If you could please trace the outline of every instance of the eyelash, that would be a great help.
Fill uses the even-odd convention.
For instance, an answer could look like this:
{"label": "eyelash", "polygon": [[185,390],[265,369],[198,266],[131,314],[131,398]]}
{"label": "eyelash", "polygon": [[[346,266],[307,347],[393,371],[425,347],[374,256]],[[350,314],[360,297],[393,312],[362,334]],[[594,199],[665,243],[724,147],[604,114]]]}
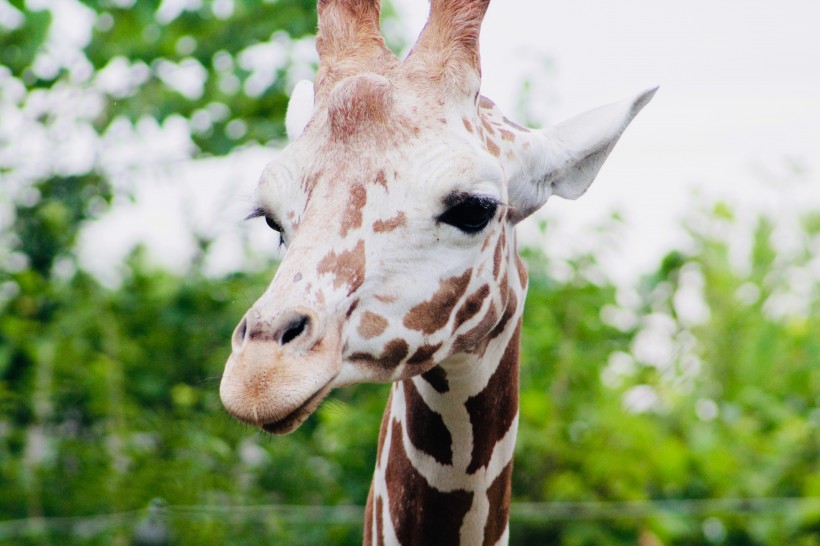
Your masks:
{"label": "eyelash", "polygon": [[284,238],[284,231],[280,224],[260,208],[255,209],[244,218],[247,220],[260,217],[263,217],[268,227],[279,234],[279,241],[278,246],[284,246],[285,243]]}

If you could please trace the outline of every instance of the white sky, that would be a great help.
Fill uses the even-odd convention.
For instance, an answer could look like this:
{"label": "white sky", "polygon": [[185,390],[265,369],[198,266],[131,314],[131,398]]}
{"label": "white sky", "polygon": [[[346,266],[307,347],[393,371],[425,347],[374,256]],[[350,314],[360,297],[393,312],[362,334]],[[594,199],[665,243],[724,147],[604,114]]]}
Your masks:
{"label": "white sky", "polygon": [[[760,209],[789,217],[810,205],[820,209],[820,2],[813,0],[764,1],[760,0],[691,0],[687,2],[586,0],[559,2],[536,0],[496,0],[491,4],[482,32],[483,91],[515,119],[518,112],[517,99],[522,81],[532,79],[531,113],[552,124],[596,106],[623,98],[658,84],[661,90],[627,131],[588,193],[577,202],[550,201],[543,214],[558,226],[545,241],[560,255],[585,244],[584,231],[616,209],[624,214],[628,225],[619,243],[603,255],[604,262],[615,278],[626,282],[655,265],[661,253],[682,242],[680,221],[691,207],[693,191],[728,200],[746,216]],[[266,154],[248,153],[222,162],[188,166],[171,176],[231,178],[240,188],[229,207],[223,193],[213,200],[210,211],[182,197],[192,190],[191,186],[161,190],[146,183],[141,193],[146,201],[168,203],[174,191],[187,210],[198,208],[200,217],[218,231],[234,222],[248,202],[240,196],[251,189],[267,159]],[[186,243],[167,236],[175,230],[170,212],[167,219],[155,218],[144,223],[140,237],[150,240],[155,253],[168,264],[185,263]],[[426,18],[427,2],[420,0],[394,0],[407,33],[416,36]],[[122,239],[122,231],[109,221],[89,231],[90,238],[107,245]],[[124,213],[118,226],[140,224],[138,210]],[[790,164],[800,165],[811,173],[803,179],[790,173]],[[225,242],[224,269],[237,257]],[[533,222],[523,228],[525,241],[533,242]],[[144,208],[157,216],[158,204]],[[544,71],[546,60],[552,61],[552,70]],[[166,227],[152,233],[153,225]]]}
{"label": "white sky", "polygon": [[[807,206],[820,207],[820,3],[812,0],[765,1],[761,0],[692,0],[685,2],[633,0],[583,0],[572,2],[505,0],[491,3],[482,31],[483,92],[512,114],[516,111],[516,88],[545,58],[553,61],[553,75],[540,79],[546,121],[556,123],[592,107],[623,98],[651,86],[661,85],[659,92],[624,135],[587,195],[575,202],[552,200],[542,214],[559,222],[563,236],[549,239],[554,244],[583,244],[583,228],[615,208],[624,212],[630,229],[608,263],[616,276],[630,276],[655,264],[658,256],[681,237],[680,220],[692,205],[691,195],[697,190],[713,198],[724,198],[749,215],[753,210],[784,212]],[[418,28],[426,16],[426,4],[417,0],[395,0],[405,19]],[[802,183],[789,184],[789,161],[806,167],[812,175]]]}

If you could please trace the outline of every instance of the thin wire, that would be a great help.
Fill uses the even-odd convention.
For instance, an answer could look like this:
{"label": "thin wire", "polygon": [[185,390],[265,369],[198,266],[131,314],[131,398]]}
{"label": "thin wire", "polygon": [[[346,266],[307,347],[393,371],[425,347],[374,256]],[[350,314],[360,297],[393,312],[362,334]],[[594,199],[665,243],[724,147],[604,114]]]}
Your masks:
{"label": "thin wire", "polygon": [[[277,518],[289,522],[362,525],[364,507],[356,505],[264,505],[242,506],[204,505],[167,505],[153,501],[151,506],[140,510],[87,516],[41,517],[0,521],[0,540],[52,531],[81,529],[84,534],[94,534],[116,525],[132,524],[147,517],[175,519],[207,518],[216,515],[237,517],[244,520]],[[634,501],[586,502],[512,503],[510,519],[514,523],[532,523],[567,520],[602,520],[624,518],[641,518],[660,515],[669,515],[681,517],[701,517],[709,515],[751,515],[792,513],[796,510],[810,511],[820,509],[820,497],[684,499]]]}
{"label": "thin wire", "polygon": [[86,516],[46,517],[38,517],[12,520],[0,521],[0,539],[4,539],[24,536],[52,531],[57,531],[82,528],[84,532],[93,535],[101,532],[113,526],[129,524],[148,513],[148,509]]}
{"label": "thin wire", "polygon": [[563,502],[541,503],[514,503],[511,508],[511,520],[520,521],[578,520],[629,518],[639,518],[653,515],[666,514],[681,517],[695,517],[714,514],[733,515],[773,514],[820,507],[820,497],[773,497],[767,498],[682,499],[606,502]]}

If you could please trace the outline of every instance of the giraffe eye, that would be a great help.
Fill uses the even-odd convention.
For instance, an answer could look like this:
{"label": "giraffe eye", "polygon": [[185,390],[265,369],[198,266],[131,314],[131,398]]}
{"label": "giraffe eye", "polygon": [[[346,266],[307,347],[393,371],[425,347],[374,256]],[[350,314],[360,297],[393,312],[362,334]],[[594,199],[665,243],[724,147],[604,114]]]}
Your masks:
{"label": "giraffe eye", "polygon": [[244,219],[248,220],[260,217],[264,218],[267,225],[273,230],[279,233],[279,244],[280,246],[285,244],[284,239],[284,231],[280,224],[277,223],[272,217],[267,214],[263,208],[259,207],[251,211]]}
{"label": "giraffe eye", "polygon": [[279,234],[279,246],[285,245],[284,232],[283,228],[274,220],[270,217],[266,215],[264,218],[266,223],[271,229]]}
{"label": "giraffe eye", "polygon": [[270,217],[269,216],[265,216],[265,221],[268,226],[273,230],[277,232],[282,233],[283,231],[282,227],[274,220]]}
{"label": "giraffe eye", "polygon": [[467,196],[459,202],[453,205],[437,219],[441,222],[453,226],[466,233],[473,234],[478,232],[485,228],[489,222],[494,216],[498,206],[498,202],[493,198],[481,196]]}

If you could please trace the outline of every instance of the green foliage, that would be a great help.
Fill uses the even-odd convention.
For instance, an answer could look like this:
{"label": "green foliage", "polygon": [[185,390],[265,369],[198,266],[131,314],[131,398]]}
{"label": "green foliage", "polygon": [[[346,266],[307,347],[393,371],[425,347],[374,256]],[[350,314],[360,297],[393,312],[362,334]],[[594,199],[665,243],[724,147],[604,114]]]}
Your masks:
{"label": "green foliage", "polygon": [[[254,73],[261,70],[241,61],[243,53],[271,39],[273,29],[277,29],[273,40],[283,46],[292,40],[313,32],[315,25],[315,2],[308,0],[274,2],[258,1],[234,2],[232,13],[221,14],[216,2],[204,2],[198,10],[185,10],[167,23],[157,15],[160,1],[138,2],[126,9],[118,8],[109,2],[88,2],[99,14],[91,42],[87,48],[89,59],[97,67],[123,59],[129,59],[131,71],[149,67],[150,76],[135,94],[127,93],[109,104],[107,116],[123,115],[134,121],[147,114],[161,121],[173,114],[192,119],[197,116],[207,118],[203,126],[197,126],[193,134],[194,141],[202,151],[222,155],[246,141],[264,143],[281,138],[284,131],[282,114],[287,106],[287,56],[277,61],[275,55],[269,55],[270,85],[252,86]],[[181,66],[195,67],[205,72],[206,78],[201,90],[189,95],[170,92],[162,76],[164,70],[172,70]],[[231,123],[241,129],[229,130]]]}
{"label": "green foliage", "polygon": [[[723,205],[698,220],[717,229],[690,229],[694,252],[672,252],[663,258],[657,272],[645,279],[635,320],[619,326],[605,320],[618,305],[613,287],[583,280],[585,257],[573,265],[573,278],[562,284],[534,275],[525,313],[520,436],[516,454],[514,496],[527,501],[662,501],[680,499],[816,498],[820,463],[818,395],[820,388],[818,301],[820,282],[810,274],[817,234],[801,233],[803,247],[790,255],[777,252],[773,241],[774,225],[763,217],[755,228],[748,267],[741,272],[731,263],[729,234],[736,227],[729,206]],[[531,526],[549,533],[551,544],[701,544],[710,537],[705,530],[711,525],[714,541],[735,544],[817,543],[819,522],[816,508],[801,512],[770,510],[751,517],[718,508],[703,509],[698,518],[659,513],[597,525],[571,519],[512,526],[511,543],[530,543]],[[668,348],[668,354],[659,356],[645,347],[646,343]],[[628,403],[636,392],[650,398],[646,405]],[[686,308],[698,303],[706,309],[697,318]],[[787,280],[801,277],[806,283],[796,288]],[[780,307],[797,299],[797,309]]]}
{"label": "green foliage", "polygon": [[[24,10],[26,16],[21,24],[15,29],[3,29],[0,33],[0,65],[8,67],[14,75],[21,76],[32,64],[44,41],[51,22],[51,13],[44,11],[32,11]],[[9,2],[14,7],[23,10],[22,2]]]}
{"label": "green foliage", "polygon": [[[222,155],[247,142],[265,143],[280,139],[284,131],[283,116],[287,101],[289,57],[286,53],[296,40],[313,33],[315,26],[315,2],[310,0],[221,2],[207,1],[192,9],[186,7],[175,14],[159,1],[115,2],[105,1],[85,1],[70,17],[79,23],[91,20],[90,34],[81,41],[77,58],[67,62],[53,50],[54,34],[63,30],[54,23],[54,13],[45,10],[35,11],[18,4],[23,21],[14,29],[0,28],[0,63],[8,68],[10,75],[32,90],[38,88],[55,93],[69,85],[91,94],[103,105],[92,118],[93,126],[102,134],[117,118],[125,117],[134,123],[146,115],[162,121],[170,116],[180,116],[191,121],[193,139],[201,152]],[[185,70],[188,81],[204,80],[183,91],[175,84],[173,74]],[[266,47],[274,51],[263,52],[264,62],[254,58],[253,51],[262,52]]]}

